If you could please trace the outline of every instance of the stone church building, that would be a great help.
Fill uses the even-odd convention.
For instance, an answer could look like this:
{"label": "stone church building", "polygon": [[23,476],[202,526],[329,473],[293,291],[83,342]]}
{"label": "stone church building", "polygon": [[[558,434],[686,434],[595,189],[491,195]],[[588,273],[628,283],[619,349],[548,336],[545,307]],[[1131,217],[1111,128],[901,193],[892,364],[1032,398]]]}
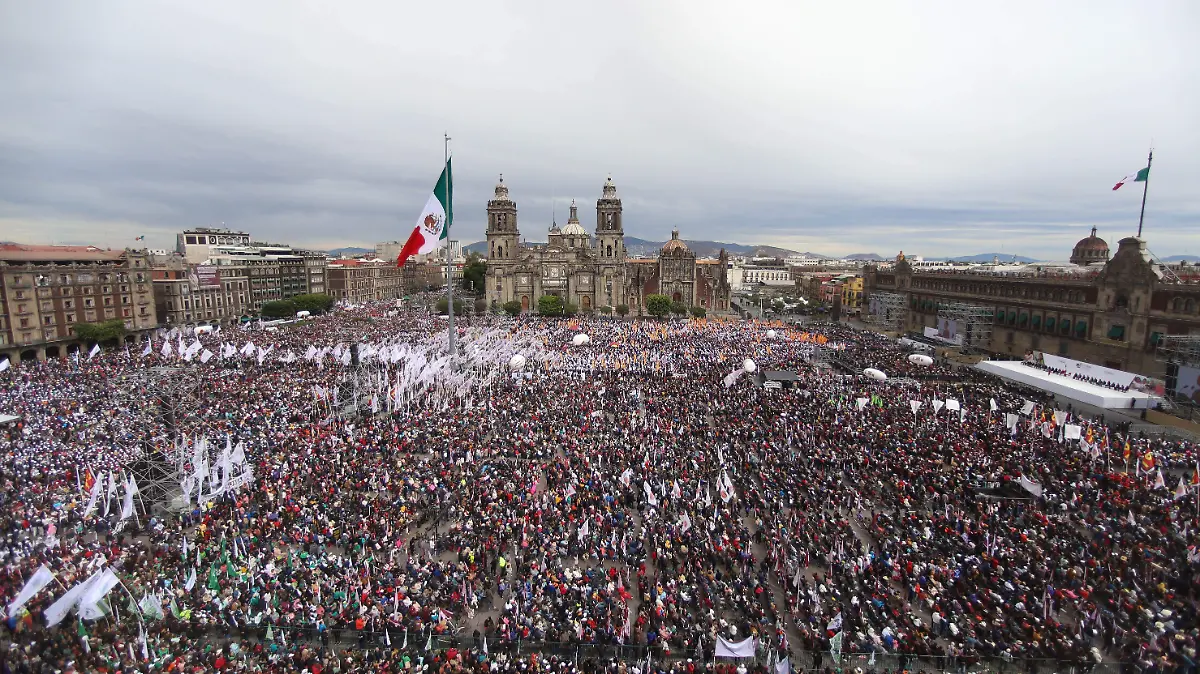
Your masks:
{"label": "stone church building", "polygon": [[728,311],[730,287],[726,278],[727,256],[723,249],[718,260],[698,260],[675,230],[657,258],[632,259],[627,256],[624,239],[622,202],[610,177],[604,184],[601,197],[597,200],[595,234],[591,236],[579,221],[576,203],[572,200],[568,222],[561,228],[552,222],[546,244],[529,244],[521,240],[518,225],[518,211],[502,176],[487,207],[487,299],[492,306],[515,300],[520,302],[523,311],[536,310],[538,298],[544,295],[557,296],[587,312],[606,306],[628,305],[632,315],[645,313],[645,298],[652,294],[661,293],[690,307],[699,306],[711,311]]}

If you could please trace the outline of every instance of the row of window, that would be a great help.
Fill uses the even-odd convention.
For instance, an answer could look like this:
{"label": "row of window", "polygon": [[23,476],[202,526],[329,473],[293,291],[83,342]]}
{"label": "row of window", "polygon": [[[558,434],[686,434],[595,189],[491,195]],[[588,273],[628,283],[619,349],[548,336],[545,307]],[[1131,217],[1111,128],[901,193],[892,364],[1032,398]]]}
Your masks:
{"label": "row of window", "polygon": [[[50,327],[44,331],[46,334],[45,339],[54,339],[56,332],[53,327],[58,323],[55,315],[49,314],[42,317],[41,325]],[[68,326],[66,334],[73,335],[74,331],[72,326],[79,321],[77,313],[65,313],[63,322]],[[34,327],[33,319],[21,317],[17,322],[18,327],[27,329]],[[83,320],[89,322],[97,320],[97,314],[94,310],[84,311]],[[121,316],[132,319],[134,312],[131,306],[121,309]],[[103,314],[106,319],[116,318],[116,309],[105,309]],[[137,315],[141,317],[149,317],[149,312],[145,306],[139,308]]]}
{"label": "row of window", "polygon": [[1009,297],[1040,301],[1081,304],[1088,300],[1085,291],[1080,289],[1052,288],[1041,286],[1029,286],[1025,284],[997,283],[966,283],[938,280],[914,278],[911,285],[915,289],[920,289],[955,293],[964,295]]}
{"label": "row of window", "polygon": [[1194,314],[1197,312],[1197,304],[1195,299],[1191,298],[1187,298],[1175,297],[1170,304],[1170,309],[1173,313]]}
{"label": "row of window", "polygon": [[[75,274],[38,274],[33,277],[33,284],[39,287],[45,287],[53,285],[64,285],[102,283],[130,283],[130,275],[124,272],[111,273],[107,272],[97,274],[85,272]],[[28,277],[15,275],[11,277],[11,285],[23,285],[29,282]],[[131,277],[137,282],[146,282],[146,275],[142,272],[137,272]]]}

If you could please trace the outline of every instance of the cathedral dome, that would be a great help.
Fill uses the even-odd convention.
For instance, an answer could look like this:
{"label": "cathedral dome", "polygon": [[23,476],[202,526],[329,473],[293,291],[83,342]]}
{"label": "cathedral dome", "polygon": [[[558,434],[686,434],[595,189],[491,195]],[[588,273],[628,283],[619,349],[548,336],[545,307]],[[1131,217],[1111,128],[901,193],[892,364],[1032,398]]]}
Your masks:
{"label": "cathedral dome", "polygon": [[672,238],[662,247],[662,253],[691,254],[690,249],[683,240],[679,238],[679,232],[677,229],[672,231]]}
{"label": "cathedral dome", "polygon": [[568,222],[566,226],[562,228],[562,234],[570,236],[588,236],[587,232],[582,226],[578,218],[576,202],[573,199],[570,206],[570,214]]}
{"label": "cathedral dome", "polygon": [[1096,235],[1096,228],[1092,227],[1090,236],[1080,240],[1075,246],[1070,259],[1071,263],[1085,266],[1093,263],[1104,262],[1108,260],[1110,250],[1107,243]]}

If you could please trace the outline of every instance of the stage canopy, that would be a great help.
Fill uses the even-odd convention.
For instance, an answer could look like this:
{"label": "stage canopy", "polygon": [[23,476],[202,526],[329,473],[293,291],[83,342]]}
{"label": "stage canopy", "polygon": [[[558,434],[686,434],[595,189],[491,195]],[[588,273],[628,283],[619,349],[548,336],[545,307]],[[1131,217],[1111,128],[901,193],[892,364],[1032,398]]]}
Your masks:
{"label": "stage canopy", "polygon": [[1021,361],[989,361],[979,362],[975,367],[980,370],[1014,382],[1034,387],[1047,392],[1101,408],[1153,408],[1160,397],[1135,390],[1122,391],[1081,381],[1070,377],[1052,373],[1026,364]]}

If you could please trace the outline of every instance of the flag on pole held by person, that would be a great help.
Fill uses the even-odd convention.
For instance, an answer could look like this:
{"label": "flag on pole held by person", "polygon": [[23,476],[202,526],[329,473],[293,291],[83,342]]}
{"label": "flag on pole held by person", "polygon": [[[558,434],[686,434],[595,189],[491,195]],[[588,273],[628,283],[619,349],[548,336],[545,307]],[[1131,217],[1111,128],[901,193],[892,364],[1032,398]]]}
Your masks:
{"label": "flag on pole held by person", "polygon": [[413,255],[430,253],[442,245],[447,235],[447,225],[451,224],[452,214],[450,206],[453,192],[452,181],[451,160],[448,160],[409,237],[399,254],[397,260],[397,266],[403,266],[406,260]]}
{"label": "flag on pole held by person", "polygon": [[24,605],[53,580],[54,575],[46,565],[42,564],[32,576],[27,580],[25,584],[14,600],[8,606],[8,617],[12,618]]}

